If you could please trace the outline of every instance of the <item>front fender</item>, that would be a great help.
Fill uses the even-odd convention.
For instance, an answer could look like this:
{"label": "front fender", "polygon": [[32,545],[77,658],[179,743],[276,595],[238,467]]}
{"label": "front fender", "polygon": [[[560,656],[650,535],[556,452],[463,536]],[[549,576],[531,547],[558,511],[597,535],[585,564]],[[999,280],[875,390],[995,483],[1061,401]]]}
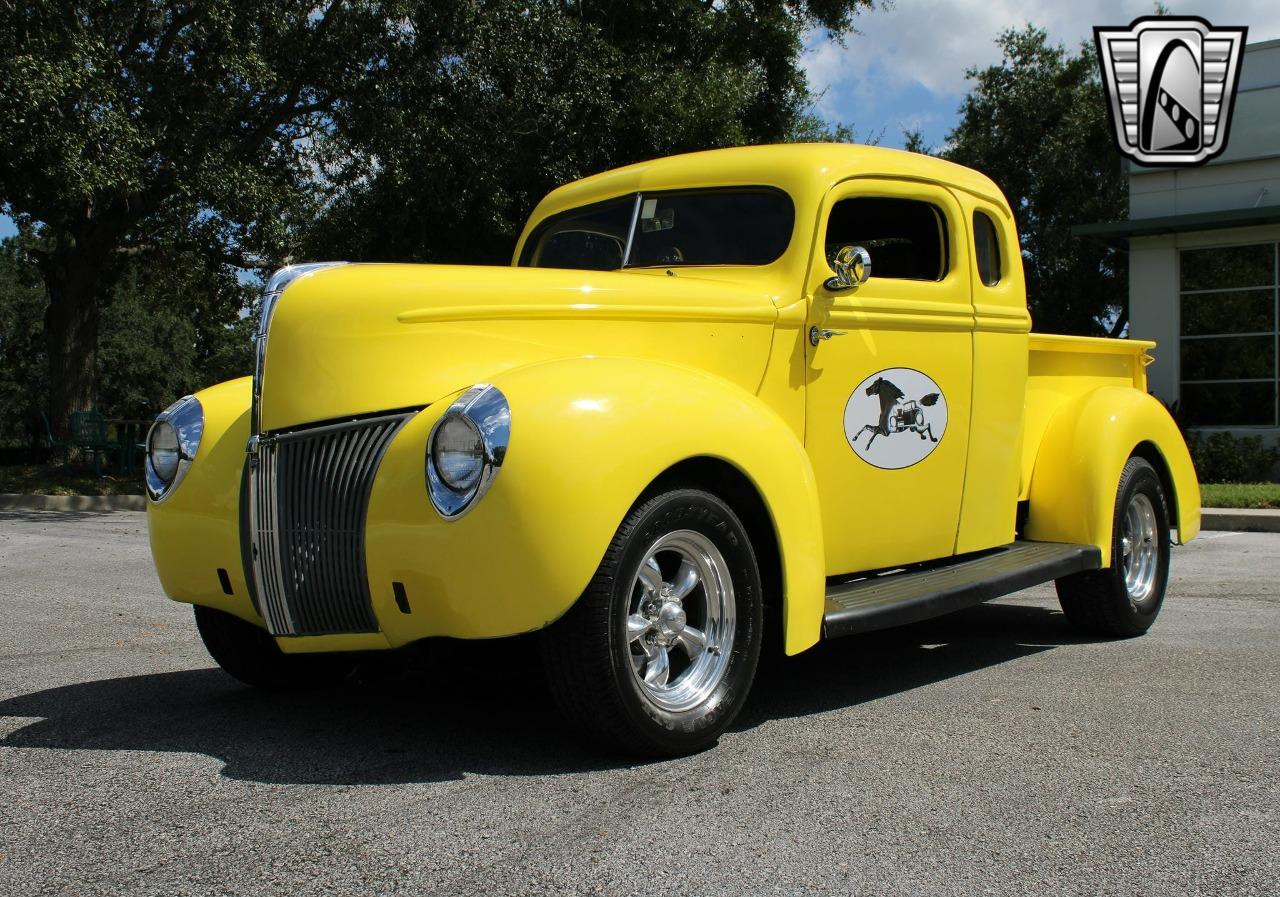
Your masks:
{"label": "front fender", "polygon": [[1128,387],[1102,387],[1084,394],[1063,406],[1052,419],[1042,439],[1033,468],[1025,533],[1028,539],[1097,545],[1102,552],[1104,566],[1109,565],[1115,496],[1121,472],[1128,458],[1150,446],[1164,464],[1172,493],[1174,520],[1183,544],[1195,536],[1200,530],[1200,504],[1199,485],[1185,441],[1165,408],[1152,396]]}
{"label": "front fender", "polygon": [[[264,624],[250,598],[242,556],[239,525],[240,492],[249,433],[250,379],[246,377],[218,384],[196,393],[204,414],[204,427],[196,457],[184,481],[160,503],[148,501],[147,516],[152,554],[163,589],[171,599],[219,608],[260,626]],[[225,593],[217,570],[226,570],[232,594]]]}
{"label": "front fender", "polygon": [[[488,493],[464,517],[444,522],[429,504],[423,481],[424,450],[431,427],[449,406],[448,398],[438,401],[407,424],[387,451],[371,496],[367,528],[367,555],[374,605],[392,645],[429,635],[477,638],[505,636],[542,628],[565,613],[586,587],[622,519],[647,486],[665,470],[688,457],[717,457],[738,468],[756,487],[773,521],[783,568],[785,643],[788,654],[801,651],[818,641],[824,601],[823,548],[815,478],[799,439],[765,403],[732,384],[694,369],[632,359],[588,357],[541,363],[504,372],[493,380],[512,406],[511,440],[501,472]],[[408,616],[395,609],[392,582],[402,583],[411,608]]]}

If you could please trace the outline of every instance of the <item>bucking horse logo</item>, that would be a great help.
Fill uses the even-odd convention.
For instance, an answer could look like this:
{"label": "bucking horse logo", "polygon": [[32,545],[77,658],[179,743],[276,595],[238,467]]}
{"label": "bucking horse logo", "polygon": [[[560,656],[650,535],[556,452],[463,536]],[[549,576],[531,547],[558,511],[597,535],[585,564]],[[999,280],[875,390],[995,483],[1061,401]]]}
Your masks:
{"label": "bucking horse logo", "polygon": [[864,447],[868,449],[878,436],[888,436],[913,431],[923,440],[927,439],[934,443],[939,442],[926,415],[925,408],[933,407],[938,401],[940,394],[936,392],[927,393],[918,400],[906,400],[906,394],[893,383],[881,376],[868,386],[864,392],[868,396],[878,397],[880,408],[879,421],[875,424],[867,424],[850,440],[854,444],[865,432],[871,434]]}

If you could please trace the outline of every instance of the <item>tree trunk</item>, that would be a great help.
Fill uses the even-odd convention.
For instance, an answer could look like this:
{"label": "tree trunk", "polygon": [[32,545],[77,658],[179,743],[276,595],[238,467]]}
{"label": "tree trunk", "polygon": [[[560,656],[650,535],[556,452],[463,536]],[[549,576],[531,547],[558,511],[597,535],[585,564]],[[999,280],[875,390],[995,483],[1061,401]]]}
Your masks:
{"label": "tree trunk", "polygon": [[95,401],[95,380],[101,284],[97,269],[89,260],[76,258],[77,252],[55,254],[43,268],[44,278],[49,295],[49,304],[45,313],[45,330],[48,364],[48,395],[47,410],[51,426],[59,437],[65,436],[71,412],[92,409]]}

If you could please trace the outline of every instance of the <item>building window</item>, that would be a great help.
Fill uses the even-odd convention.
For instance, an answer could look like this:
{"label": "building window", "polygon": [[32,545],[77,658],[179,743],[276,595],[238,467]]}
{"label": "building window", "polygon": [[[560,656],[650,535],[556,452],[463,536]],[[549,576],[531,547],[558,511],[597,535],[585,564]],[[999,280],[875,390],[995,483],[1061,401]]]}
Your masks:
{"label": "building window", "polygon": [[1242,246],[1184,250],[1180,252],[1181,352],[1181,408],[1188,423],[1193,426],[1276,426],[1280,421],[1280,331],[1280,243],[1265,243]]}

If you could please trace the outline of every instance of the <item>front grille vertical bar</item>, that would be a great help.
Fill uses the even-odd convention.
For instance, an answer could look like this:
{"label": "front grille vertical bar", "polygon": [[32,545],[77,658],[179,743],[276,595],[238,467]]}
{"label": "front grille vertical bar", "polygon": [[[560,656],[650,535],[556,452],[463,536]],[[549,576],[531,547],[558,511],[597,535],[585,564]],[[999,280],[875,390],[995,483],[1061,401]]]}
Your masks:
{"label": "front grille vertical bar", "polygon": [[274,478],[272,474],[272,449],[264,448],[257,457],[257,464],[252,473],[253,479],[252,490],[254,497],[256,531],[253,536],[255,572],[269,629],[274,632],[286,631],[282,614],[274,574],[274,550],[275,532],[272,520],[272,511],[274,504]]}
{"label": "front grille vertical bar", "polygon": [[[326,550],[324,554],[322,570],[322,581],[315,583],[311,593],[313,600],[314,625],[335,631],[343,631],[352,629],[336,610],[342,603],[342,589],[338,576],[343,560],[343,548],[335,536],[337,514],[346,498],[336,487],[334,477],[330,474],[315,484],[322,503],[322,512],[326,527],[325,538]],[[332,434],[327,450],[334,458],[332,466],[335,472],[341,472],[345,467],[344,450],[358,437],[359,433]]]}
{"label": "front grille vertical bar", "polygon": [[361,461],[359,446],[367,438],[369,430],[365,429],[347,441],[337,479],[329,486],[336,502],[331,520],[333,544],[340,549],[334,553],[334,568],[330,579],[326,605],[331,604],[334,615],[341,621],[339,625],[350,626],[350,622],[340,610],[343,595],[351,591],[352,585],[345,573],[350,563],[346,542],[343,536],[346,525],[345,514],[351,499],[349,485],[358,473]]}
{"label": "front grille vertical bar", "polygon": [[363,577],[356,575],[360,569],[362,558],[357,557],[358,539],[354,538],[362,520],[359,510],[362,504],[363,479],[371,454],[368,449],[374,440],[377,428],[371,427],[362,432],[353,447],[352,462],[342,484],[342,514],[336,519],[335,537],[343,547],[341,576],[337,583],[340,590],[346,592],[355,590],[363,591],[368,587]]}
{"label": "front grille vertical bar", "polygon": [[262,454],[262,482],[264,525],[262,544],[263,561],[262,568],[276,623],[276,632],[287,634],[291,631],[285,617],[279,579],[278,538],[275,521],[278,507],[277,464],[277,448],[269,445]]}
{"label": "front grille vertical bar", "polygon": [[370,463],[367,467],[366,482],[361,492],[361,500],[353,528],[353,553],[357,560],[356,575],[363,584],[368,582],[367,558],[364,538],[369,501],[372,492],[373,478],[379,462],[389,447],[392,440],[404,422],[400,421],[387,421],[382,425],[372,452]]}
{"label": "front grille vertical bar", "polygon": [[[356,462],[354,451],[357,441],[354,437],[340,441],[335,450],[335,463],[333,472],[325,487],[331,495],[331,513],[329,517],[334,530],[340,529],[342,513],[348,499],[343,485],[349,477]],[[345,588],[345,584],[342,573],[346,563],[342,553],[335,551],[329,576],[329,588],[330,600],[340,602]]]}
{"label": "front grille vertical bar", "polygon": [[[327,527],[325,538],[330,549],[326,554],[324,570],[324,581],[318,585],[316,606],[323,615],[324,624],[335,629],[355,629],[372,626],[372,621],[360,619],[354,622],[344,618],[341,610],[344,605],[344,588],[339,576],[345,555],[345,548],[337,534],[336,519],[347,497],[335,487],[331,471],[318,485],[322,490],[323,512]],[[342,440],[334,436],[329,450],[337,458],[344,443],[352,440]],[[364,590],[358,590],[355,595],[363,594]]]}
{"label": "front grille vertical bar", "polygon": [[[277,475],[276,486],[278,498],[277,541],[279,548],[279,566],[286,608],[290,603],[287,597],[297,594],[294,559],[298,544],[297,532],[298,506],[302,494],[308,486],[297,477],[298,446],[282,443],[277,446]],[[294,611],[295,631],[305,631],[307,626],[302,614]]]}
{"label": "front grille vertical bar", "polygon": [[[331,487],[336,458],[342,441],[336,434],[328,434],[321,439],[316,478],[316,487],[319,494],[319,517],[324,520],[332,520],[337,507],[337,495]],[[323,553],[320,566],[321,584],[325,602],[330,603],[336,600],[334,578],[338,561],[338,552],[331,550]]]}
{"label": "front grille vertical bar", "polygon": [[284,633],[293,633],[294,627],[285,598],[283,568],[285,560],[282,554],[281,511],[281,454],[278,446],[272,446],[267,451],[268,475],[265,481],[268,497],[267,508],[270,530],[267,542],[269,565],[267,569],[275,600],[280,631]]}
{"label": "front grille vertical bar", "polygon": [[351,500],[347,505],[347,518],[345,522],[343,537],[349,548],[346,556],[350,561],[346,576],[351,583],[367,583],[366,567],[361,536],[369,492],[372,484],[370,475],[373,459],[380,456],[381,437],[385,424],[370,430],[360,448],[361,454],[360,462],[356,467],[358,474],[353,479],[351,490]]}
{"label": "front grille vertical bar", "polygon": [[285,598],[281,555],[279,449],[272,445],[266,452],[266,473],[264,484],[266,497],[265,506],[269,530],[265,540],[268,560],[267,577],[271,587],[279,631],[283,633],[292,633],[294,629]]}
{"label": "front grille vertical bar", "polygon": [[270,500],[267,483],[269,477],[267,451],[263,450],[256,459],[256,466],[251,469],[251,491],[254,503],[255,531],[251,534],[254,562],[254,574],[257,581],[264,616],[270,631],[278,631],[279,625],[276,598],[269,574],[270,566],[268,542],[274,537],[268,521],[268,504]]}
{"label": "front grille vertical bar", "polygon": [[[322,525],[314,507],[321,491],[317,486],[314,476],[318,452],[324,436],[311,440],[298,440],[293,446],[298,454],[298,478],[306,487],[297,490],[299,505],[295,524],[299,531],[296,547],[294,594],[311,593],[324,587],[324,577],[315,569],[323,552],[319,542],[322,536]],[[328,628],[322,619],[318,628]]]}
{"label": "front grille vertical bar", "polygon": [[274,447],[269,447],[262,454],[262,477],[261,484],[263,528],[261,542],[262,566],[266,593],[274,622],[274,631],[289,632],[282,605],[279,586],[277,557],[278,551],[275,521],[277,504]]}

